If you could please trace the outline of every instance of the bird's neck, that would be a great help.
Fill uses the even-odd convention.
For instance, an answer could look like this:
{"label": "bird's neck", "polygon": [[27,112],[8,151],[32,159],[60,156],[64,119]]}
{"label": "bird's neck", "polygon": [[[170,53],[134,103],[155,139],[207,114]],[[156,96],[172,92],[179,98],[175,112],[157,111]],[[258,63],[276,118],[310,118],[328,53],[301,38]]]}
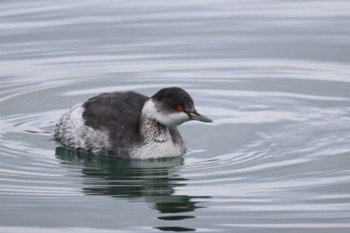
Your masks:
{"label": "bird's neck", "polygon": [[169,128],[166,126],[153,119],[149,118],[145,116],[142,116],[140,120],[140,134],[142,138],[143,138],[145,142],[165,142],[170,139],[168,138],[170,137]]}
{"label": "bird's neck", "polygon": [[159,115],[159,113],[152,99],[150,99],[145,102],[141,113],[140,126],[140,134],[144,141],[147,142],[164,142],[168,140],[170,136],[168,127],[165,125],[156,120]]}

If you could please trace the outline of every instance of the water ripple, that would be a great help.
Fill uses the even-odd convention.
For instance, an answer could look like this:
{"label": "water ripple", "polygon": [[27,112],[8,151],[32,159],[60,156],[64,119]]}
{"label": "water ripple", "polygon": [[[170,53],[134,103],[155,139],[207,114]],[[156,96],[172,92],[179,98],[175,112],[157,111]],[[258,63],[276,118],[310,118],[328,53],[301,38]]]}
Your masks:
{"label": "water ripple", "polygon": [[[226,212],[253,216],[267,212],[271,219],[283,219],[287,215],[308,215],[304,223],[301,217],[295,217],[295,223],[251,224],[245,221],[233,222],[228,226],[240,228],[257,227],[282,229],[286,228],[319,229],[310,213],[318,214],[319,218],[325,218],[324,214],[337,212],[340,217],[349,216],[348,193],[350,171],[347,166],[350,152],[348,145],[350,137],[350,114],[348,89],[350,84],[346,78],[348,74],[347,67],[326,63],[318,71],[313,63],[290,61],[286,62],[247,60],[195,61],[177,62],[159,61],[158,65],[146,62],[138,62],[136,57],[123,61],[118,57],[104,58],[98,57],[68,58],[35,59],[31,61],[37,69],[50,70],[41,64],[66,68],[64,72],[50,73],[50,80],[30,82],[25,79],[7,78],[0,86],[0,106],[2,110],[0,122],[0,154],[2,158],[0,165],[1,195],[7,198],[24,197],[33,200],[37,198],[60,201],[64,198],[79,198],[85,195],[97,196],[101,195],[134,200],[142,199],[153,208],[168,215],[158,216],[162,220],[189,218],[194,219],[192,215],[181,216],[169,213],[190,212],[199,207],[198,202],[210,207],[211,217],[217,215],[224,218],[217,225],[226,226],[225,220]],[[60,148],[52,139],[52,132],[58,117],[72,105],[100,92],[132,89],[150,95],[161,87],[170,85],[183,86],[194,96],[198,111],[215,119],[212,125],[189,123],[180,127],[190,151],[182,160],[148,161],[128,161],[87,156]],[[319,226],[335,229],[350,228],[346,223],[335,224],[331,223]],[[111,72],[100,80],[93,78],[105,68]],[[1,69],[10,77],[18,75],[17,71]],[[136,78],[131,71],[135,69],[145,74]],[[60,78],[74,70],[74,77],[65,79]],[[85,61],[95,66],[82,70]],[[69,65],[75,60],[81,62],[81,66]],[[123,64],[122,69],[114,67],[115,63]],[[328,72],[333,74],[331,79],[326,79]],[[332,90],[325,87],[325,83],[332,86]],[[178,202],[183,204],[179,210]],[[115,75],[124,77],[115,79]],[[10,203],[6,208],[13,208]]]}

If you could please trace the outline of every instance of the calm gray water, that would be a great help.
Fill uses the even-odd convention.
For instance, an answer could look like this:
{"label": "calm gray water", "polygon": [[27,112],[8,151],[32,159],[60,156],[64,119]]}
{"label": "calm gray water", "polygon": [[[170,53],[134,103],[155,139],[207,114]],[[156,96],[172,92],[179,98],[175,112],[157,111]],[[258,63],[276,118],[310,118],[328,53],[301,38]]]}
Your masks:
{"label": "calm gray water", "polygon": [[[179,231],[260,233],[287,232],[310,233],[350,233],[350,3],[346,0],[260,0],[207,0],[203,1],[185,0],[170,1],[150,0],[133,1],[107,0],[70,1],[66,0],[2,0],[0,7],[0,233],[53,232],[144,232]],[[61,147],[51,138],[55,122],[71,106],[101,92],[123,90],[134,90],[149,95],[166,86],[180,86],[192,94],[198,110],[214,120],[213,124],[187,123],[179,127],[190,150],[184,158],[151,161],[123,160],[82,155]]]}

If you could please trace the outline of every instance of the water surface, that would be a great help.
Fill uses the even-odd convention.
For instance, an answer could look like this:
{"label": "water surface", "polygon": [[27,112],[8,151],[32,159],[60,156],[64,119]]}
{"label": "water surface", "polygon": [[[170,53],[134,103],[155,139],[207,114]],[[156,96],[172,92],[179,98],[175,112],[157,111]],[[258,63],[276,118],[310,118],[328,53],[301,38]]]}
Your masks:
{"label": "water surface", "polygon": [[[350,228],[350,45],[350,4],[346,1],[289,1],[231,1],[221,0],[164,2],[160,1],[57,1],[17,1],[2,0],[0,15],[0,232],[152,232],[171,231],[226,232],[281,232],[320,233],[349,232]],[[182,158],[142,161],[89,156],[64,148],[52,139],[52,132],[59,117],[73,105],[101,92],[131,90],[151,95],[161,88],[168,86],[179,86],[187,90],[194,98],[198,111],[214,120],[213,124],[187,123],[179,127],[190,151]]]}

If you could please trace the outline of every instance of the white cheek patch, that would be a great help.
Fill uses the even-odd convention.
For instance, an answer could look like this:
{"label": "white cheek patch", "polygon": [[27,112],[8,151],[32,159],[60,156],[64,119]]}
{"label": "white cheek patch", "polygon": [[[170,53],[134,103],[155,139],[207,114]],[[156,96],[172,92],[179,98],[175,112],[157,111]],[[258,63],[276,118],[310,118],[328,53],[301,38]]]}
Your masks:
{"label": "white cheek patch", "polygon": [[191,119],[189,117],[186,113],[182,112],[176,112],[174,113],[168,114],[164,114],[160,113],[158,114],[156,120],[165,125],[170,126],[176,126],[181,124]]}
{"label": "white cheek patch", "polygon": [[146,101],[143,107],[142,111],[142,115],[146,116],[150,118],[155,119],[157,114],[157,110],[154,102],[150,99],[147,101]]}
{"label": "white cheek patch", "polygon": [[142,111],[143,114],[148,117],[156,120],[162,124],[168,126],[176,126],[190,120],[189,116],[186,113],[182,112],[176,112],[168,114],[164,113],[158,111],[154,102],[150,99],[145,104]]}

